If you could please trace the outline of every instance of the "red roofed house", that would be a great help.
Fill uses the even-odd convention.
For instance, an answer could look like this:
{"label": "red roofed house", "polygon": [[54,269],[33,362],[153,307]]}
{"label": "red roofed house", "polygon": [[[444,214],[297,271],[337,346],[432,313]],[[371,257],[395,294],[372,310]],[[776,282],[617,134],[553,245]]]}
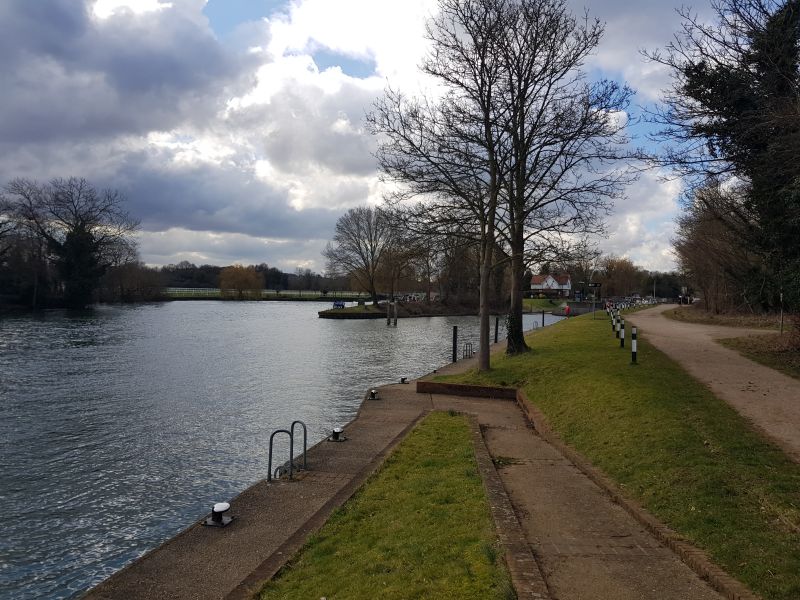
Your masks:
{"label": "red roofed house", "polygon": [[564,297],[569,297],[571,293],[571,279],[568,274],[560,275],[556,274],[554,275],[533,275],[531,282],[531,292],[534,294],[543,294],[547,296]]}

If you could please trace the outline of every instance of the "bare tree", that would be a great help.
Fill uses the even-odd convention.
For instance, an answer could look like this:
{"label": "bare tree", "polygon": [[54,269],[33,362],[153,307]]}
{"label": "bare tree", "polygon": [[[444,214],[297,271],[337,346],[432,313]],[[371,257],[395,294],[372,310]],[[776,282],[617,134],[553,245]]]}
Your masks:
{"label": "bare tree", "polygon": [[480,254],[479,314],[480,318],[479,369],[489,370],[490,317],[489,292],[495,242],[495,226],[501,182],[499,140],[504,133],[496,127],[496,89],[503,75],[499,68],[496,41],[504,26],[500,2],[493,0],[440,0],[438,15],[428,24],[427,33],[433,49],[420,68],[435,79],[446,92],[438,99],[409,99],[389,88],[367,119],[371,132],[381,137],[377,157],[381,170],[388,179],[403,186],[393,197],[398,200],[423,196],[426,200],[423,210],[428,235],[435,235],[442,230],[454,231],[477,244]]}
{"label": "bare tree", "polygon": [[391,241],[391,229],[389,221],[381,209],[367,206],[349,209],[337,222],[333,239],[322,252],[326,260],[326,268],[328,277],[351,276],[371,295],[374,306],[378,303],[376,280],[381,261]]}
{"label": "bare tree", "polygon": [[16,228],[16,224],[13,218],[11,203],[2,196],[0,196],[0,262],[11,248],[12,242],[12,234]]}
{"label": "bare tree", "polygon": [[54,179],[48,185],[25,179],[13,179],[5,188],[15,216],[19,223],[44,241],[50,254],[54,256],[56,269],[64,286],[64,301],[70,308],[83,308],[92,302],[94,292],[104,271],[119,254],[120,247],[132,244],[132,235],[139,224],[123,208],[123,196],[116,190],[97,190],[84,179],[72,177],[68,179]]}
{"label": "bare tree", "polygon": [[627,117],[626,110],[633,91],[610,80],[588,82],[582,69],[585,60],[597,46],[604,32],[600,21],[574,17],[569,11],[565,0],[511,0],[500,3],[505,13],[503,34],[497,39],[504,81],[500,99],[502,126],[509,134],[502,139],[508,146],[503,154],[508,162],[503,181],[503,231],[511,250],[512,283],[508,341],[508,353],[527,351],[522,328],[522,286],[526,266],[532,258],[558,254],[559,250],[569,246],[570,239],[602,231],[603,218],[610,208],[610,200],[620,195],[632,178],[631,172],[621,163]]}
{"label": "bare tree", "polygon": [[368,120],[374,132],[384,136],[377,156],[386,176],[405,185],[395,197],[426,196],[427,224],[451,229],[456,223],[465,239],[481,245],[480,313],[481,317],[480,369],[489,369],[489,282],[493,269],[507,260],[511,261],[511,311],[508,351],[513,353],[527,350],[522,331],[522,284],[527,263],[554,254],[568,243],[571,237],[600,231],[610,202],[631,179],[629,170],[612,166],[620,159],[626,121],[624,113],[632,91],[608,80],[588,84],[580,67],[599,42],[604,28],[596,21],[578,20],[568,12],[565,0],[440,0],[439,14],[427,28],[433,50],[421,69],[436,78],[446,91],[440,100],[409,100],[389,89]]}
{"label": "bare tree", "polygon": [[717,313],[730,309],[746,308],[752,311],[763,308],[764,290],[770,279],[768,265],[752,245],[741,242],[748,238],[757,218],[749,209],[746,202],[746,189],[742,186],[724,188],[717,184],[697,189],[692,202],[678,220],[678,229],[673,243],[679,264],[693,286],[702,291],[706,309]]}

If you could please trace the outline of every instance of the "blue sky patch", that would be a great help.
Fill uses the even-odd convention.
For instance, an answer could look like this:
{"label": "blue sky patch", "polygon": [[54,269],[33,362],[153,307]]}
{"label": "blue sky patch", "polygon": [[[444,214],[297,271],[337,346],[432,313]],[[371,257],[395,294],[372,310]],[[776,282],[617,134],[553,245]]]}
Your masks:
{"label": "blue sky patch", "polygon": [[356,59],[324,49],[320,49],[312,53],[312,57],[319,70],[321,71],[334,66],[339,66],[346,75],[356,78],[366,78],[375,74],[376,64],[373,59]]}
{"label": "blue sky patch", "polygon": [[258,20],[267,17],[288,5],[287,0],[209,0],[203,11],[208,19],[213,30],[218,37],[223,37],[230,33],[241,23]]}

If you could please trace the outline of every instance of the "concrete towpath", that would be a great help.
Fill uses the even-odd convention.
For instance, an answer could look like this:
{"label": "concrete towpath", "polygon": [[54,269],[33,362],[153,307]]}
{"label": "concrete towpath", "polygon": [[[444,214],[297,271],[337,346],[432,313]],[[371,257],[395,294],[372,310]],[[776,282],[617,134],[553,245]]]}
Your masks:
{"label": "concrete towpath", "polygon": [[694,377],[740,413],[760,431],[782,448],[794,460],[800,463],[800,381],[747,359],[737,352],[721,345],[715,340],[770,332],[757,329],[749,329],[681,322],[667,318],[662,313],[676,305],[665,305],[627,315],[626,320],[640,328],[640,335],[679,364]]}
{"label": "concrete towpath", "polygon": [[[302,545],[308,534],[320,527],[332,510],[348,499],[420,418],[432,410],[457,410],[477,418],[477,434],[499,466],[497,470],[476,449],[501,540],[513,548],[511,570],[520,598],[570,600],[596,599],[633,600],[717,600],[722,597],[650,533],[565,456],[536,433],[515,401],[417,393],[412,384],[381,387],[381,400],[364,402],[357,418],[344,429],[349,441],[342,443],[323,442],[308,451],[309,469],[293,481],[259,482],[232,501],[233,524],[223,529],[193,526],[88,592],[87,599],[249,599]],[[467,365],[460,363],[449,368],[460,369]]]}

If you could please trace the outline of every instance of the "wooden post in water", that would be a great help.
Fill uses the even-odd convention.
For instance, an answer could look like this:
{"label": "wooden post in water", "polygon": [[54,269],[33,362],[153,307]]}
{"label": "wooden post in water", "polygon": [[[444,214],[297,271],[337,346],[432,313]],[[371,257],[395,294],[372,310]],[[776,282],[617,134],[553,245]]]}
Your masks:
{"label": "wooden post in water", "polygon": [[541,313],[542,319],[542,327],[546,326],[545,325],[545,312],[546,311],[542,310],[542,315]]}
{"label": "wooden post in water", "polygon": [[498,336],[499,320],[499,316],[496,316],[495,320],[494,337],[494,343],[498,343]]}
{"label": "wooden post in water", "polygon": [[453,326],[452,347],[452,362],[457,362],[457,342],[458,336],[457,332],[458,328],[457,326]]}

